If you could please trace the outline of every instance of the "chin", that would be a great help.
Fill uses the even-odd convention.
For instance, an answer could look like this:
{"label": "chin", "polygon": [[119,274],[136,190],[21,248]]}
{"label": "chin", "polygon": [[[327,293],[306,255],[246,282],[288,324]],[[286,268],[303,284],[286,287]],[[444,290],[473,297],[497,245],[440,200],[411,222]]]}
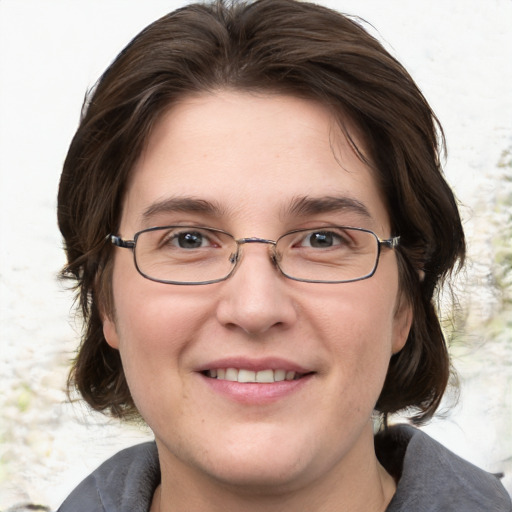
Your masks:
{"label": "chin", "polygon": [[[212,477],[227,486],[246,489],[250,493],[278,494],[292,490],[305,484],[319,468],[314,456],[315,451],[310,442],[302,437],[291,436],[288,429],[285,434],[281,431],[277,432],[266,429],[259,429],[259,431],[237,438],[232,436],[228,442],[222,443],[220,439],[216,443],[217,449],[209,450],[209,460],[202,459],[209,467],[203,467]],[[324,461],[329,456],[325,453],[325,457],[319,457]]]}
{"label": "chin", "polygon": [[235,488],[248,494],[260,494],[269,496],[281,494],[293,491],[297,488],[301,488],[308,479],[305,469],[297,465],[297,455],[294,460],[287,463],[280,462],[273,457],[264,462],[258,461],[248,462],[246,459],[237,461],[231,460],[229,465],[221,467],[217,466],[210,469],[210,476],[225,486]]}

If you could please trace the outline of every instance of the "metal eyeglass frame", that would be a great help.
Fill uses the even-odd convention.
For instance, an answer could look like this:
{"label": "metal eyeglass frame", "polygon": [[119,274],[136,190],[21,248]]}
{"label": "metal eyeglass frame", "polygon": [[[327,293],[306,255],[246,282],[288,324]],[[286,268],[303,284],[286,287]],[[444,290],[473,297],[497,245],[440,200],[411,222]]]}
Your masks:
{"label": "metal eyeglass frame", "polygon": [[[134,264],[139,274],[149,280],[165,284],[186,285],[201,285],[217,283],[226,280],[233,274],[241,260],[240,255],[240,246],[245,244],[258,243],[267,244],[271,245],[275,248],[279,240],[290,234],[316,230],[321,231],[331,228],[347,229],[369,233],[374,236],[377,243],[377,251],[375,263],[371,272],[361,277],[346,280],[330,281],[298,278],[285,273],[280,267],[277,256],[274,249],[271,260],[284,277],[295,281],[312,283],[335,284],[339,284],[359,281],[367,279],[371,277],[375,274],[380,258],[381,248],[395,249],[399,246],[400,240],[400,236],[396,236],[385,239],[380,239],[377,234],[370,230],[363,228],[348,226],[324,226],[316,228],[299,229],[290,231],[282,235],[276,240],[265,239],[256,237],[250,237],[237,239],[229,233],[221,229],[199,226],[168,225],[170,226],[158,226],[144,229],[135,233],[132,240],[126,240],[116,235],[109,234],[106,238],[115,246],[121,248],[131,249],[134,257]],[[236,252],[232,255],[231,262],[233,266],[227,275],[221,278],[212,280],[195,282],[193,281],[173,281],[154,278],[144,273],[138,265],[135,251],[137,240],[142,233],[166,229],[170,228],[187,228],[202,229],[220,233],[228,236],[236,242],[237,246]]]}

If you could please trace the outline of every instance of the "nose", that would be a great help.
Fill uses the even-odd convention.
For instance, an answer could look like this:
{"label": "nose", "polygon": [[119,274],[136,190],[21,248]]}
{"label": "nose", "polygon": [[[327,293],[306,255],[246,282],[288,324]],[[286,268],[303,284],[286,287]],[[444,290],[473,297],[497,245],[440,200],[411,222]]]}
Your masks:
{"label": "nose", "polygon": [[284,277],[276,266],[271,255],[271,247],[270,242],[261,240],[261,243],[248,243],[241,252],[241,259],[233,275],[223,283],[222,297],[218,304],[217,317],[221,324],[232,329],[238,328],[253,336],[266,333],[272,329],[279,328],[283,329],[291,326],[296,320],[297,314],[294,302],[292,298],[290,281]]}

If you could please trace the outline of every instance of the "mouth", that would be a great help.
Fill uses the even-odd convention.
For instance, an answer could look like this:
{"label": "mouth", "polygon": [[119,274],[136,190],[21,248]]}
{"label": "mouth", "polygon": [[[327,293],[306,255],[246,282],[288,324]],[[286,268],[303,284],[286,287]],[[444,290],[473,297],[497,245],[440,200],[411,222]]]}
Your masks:
{"label": "mouth", "polygon": [[196,370],[210,390],[217,396],[225,397],[230,401],[247,406],[260,406],[275,403],[282,399],[296,395],[308,384],[318,372],[286,359],[272,357],[260,359],[232,356],[232,357],[211,361]]}
{"label": "mouth", "polygon": [[217,368],[205,370],[201,373],[208,378],[233,382],[246,383],[271,384],[277,382],[292,381],[299,380],[313,372],[306,373],[302,373],[294,371],[282,369],[265,369],[257,371],[241,368],[236,368],[230,367],[228,368]]}

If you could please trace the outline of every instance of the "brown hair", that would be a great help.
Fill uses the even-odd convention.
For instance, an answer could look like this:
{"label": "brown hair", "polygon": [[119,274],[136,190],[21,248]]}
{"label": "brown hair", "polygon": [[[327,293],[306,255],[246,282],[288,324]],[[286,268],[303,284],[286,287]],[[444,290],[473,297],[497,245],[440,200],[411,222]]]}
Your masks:
{"label": "brown hair", "polygon": [[185,95],[222,88],[280,92],[317,100],[342,116],[349,116],[365,136],[367,149],[390,214],[392,234],[402,236],[398,254],[401,291],[413,309],[413,323],[405,348],[391,359],[387,377],[376,407],[384,415],[406,408],[415,408],[414,420],[420,422],[432,416],[438,406],[448,381],[450,369],[447,349],[435,307],[435,292],[444,278],[465,255],[464,236],[454,196],[442,175],[440,155],[444,148],[444,136],[435,115],[408,73],[358,22],[321,6],[290,0],[261,0],[253,2],[194,4],[169,14],[144,29],[118,56],[85,99],[80,125],[73,139],[63,169],[58,198],[58,222],[65,241],[68,263],[61,275],[75,280],[84,323],[83,339],[70,374],[69,386],[75,386],[92,408],[126,418],[137,414],[123,371],[119,353],[107,344],[103,335],[100,308],[108,314],[113,312],[111,289],[112,247],[104,241],[107,234],[117,232],[124,193],[130,172],[158,118],[172,103]]}

